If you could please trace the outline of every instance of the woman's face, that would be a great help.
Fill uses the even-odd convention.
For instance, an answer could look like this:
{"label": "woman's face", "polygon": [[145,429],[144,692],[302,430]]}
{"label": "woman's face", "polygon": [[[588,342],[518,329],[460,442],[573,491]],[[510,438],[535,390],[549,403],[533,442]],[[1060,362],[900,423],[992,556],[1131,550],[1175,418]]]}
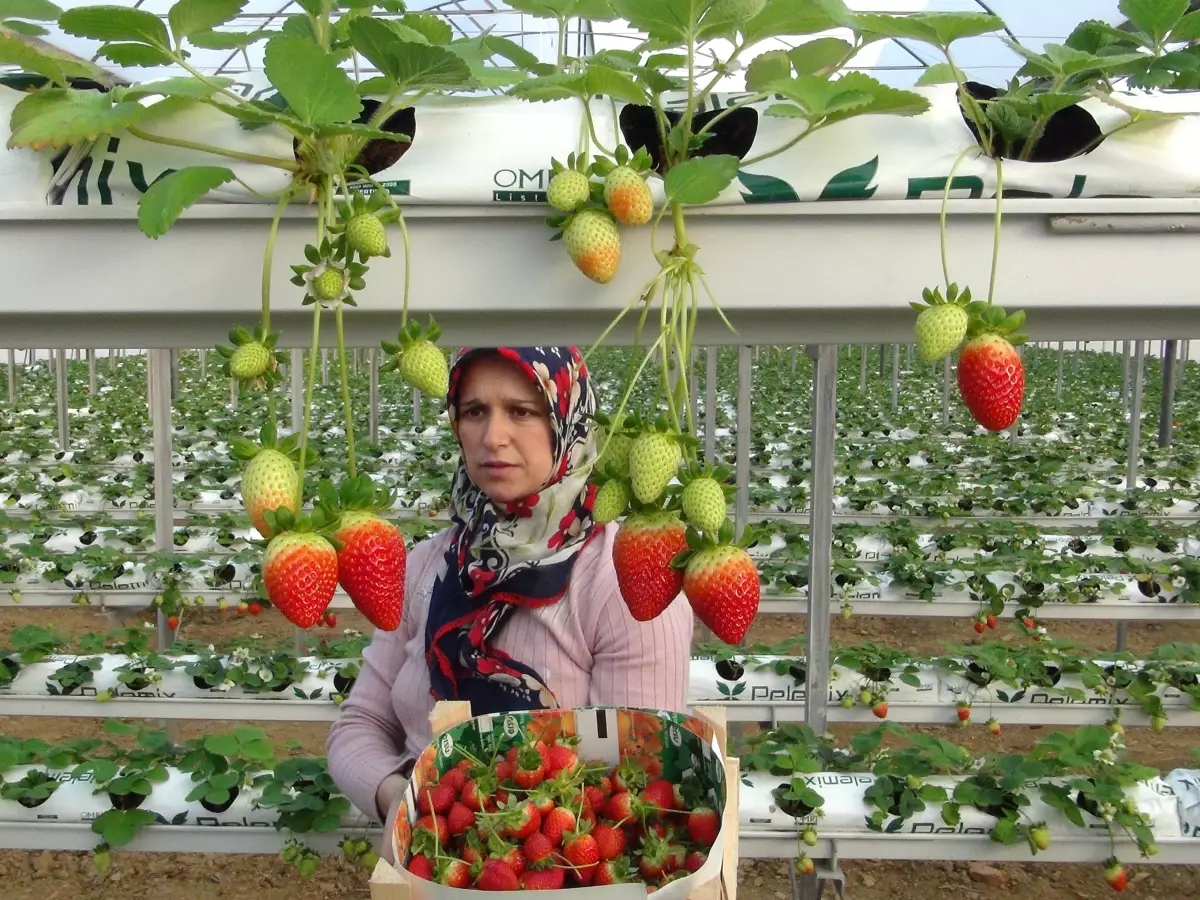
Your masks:
{"label": "woman's face", "polygon": [[487,356],[474,361],[462,375],[458,395],[457,433],[468,473],[473,483],[495,503],[507,503],[538,492],[550,478],[553,467],[553,433],[550,415],[543,395],[515,363],[498,356]]}

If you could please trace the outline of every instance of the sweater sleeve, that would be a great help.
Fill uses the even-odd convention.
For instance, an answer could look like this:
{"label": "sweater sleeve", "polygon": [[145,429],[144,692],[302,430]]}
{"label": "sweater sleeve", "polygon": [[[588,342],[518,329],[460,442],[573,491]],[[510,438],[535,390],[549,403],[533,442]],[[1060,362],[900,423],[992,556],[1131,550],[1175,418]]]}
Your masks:
{"label": "sweater sleeve", "polygon": [[328,736],[326,744],[327,764],[331,778],[359,810],[383,822],[388,810],[377,810],[376,793],[385,777],[400,770],[408,760],[405,750],[406,732],[396,713],[392,693],[417,616],[411,602],[422,595],[418,588],[439,556],[434,552],[439,541],[433,537],[412,548],[407,561],[405,607],[400,627],[392,632],[376,630],[369,645],[364,649],[361,668],[350,695],[340,708],[340,713]]}
{"label": "sweater sleeve", "polygon": [[602,543],[597,540],[596,554],[589,567],[589,576],[577,586],[587,591],[581,595],[589,611],[582,618],[592,651],[592,667],[588,703],[594,706],[617,706],[685,712],[693,630],[693,615],[685,598],[678,596],[663,614],[648,622],[639,622],[632,617],[620,595],[612,559],[611,544],[615,529],[609,528]]}

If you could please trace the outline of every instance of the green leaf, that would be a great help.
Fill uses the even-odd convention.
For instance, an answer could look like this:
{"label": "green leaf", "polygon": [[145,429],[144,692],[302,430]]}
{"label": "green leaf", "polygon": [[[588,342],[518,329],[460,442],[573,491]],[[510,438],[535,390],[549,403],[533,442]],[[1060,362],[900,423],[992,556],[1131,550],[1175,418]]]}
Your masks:
{"label": "green leaf", "polygon": [[448,21],[441,16],[427,12],[410,12],[402,17],[398,23],[414,32],[421,34],[429,44],[437,46],[448,46],[453,39],[453,31]]}
{"label": "green leaf", "polygon": [[215,27],[226,23],[238,16],[246,4],[247,0],[180,0],[168,11],[168,22],[177,42],[182,43],[183,39],[194,33],[211,31]]}
{"label": "green leaf", "polygon": [[65,86],[69,77],[83,77],[91,74],[91,70],[83,64],[66,59],[60,59],[43,52],[27,43],[0,34],[0,65],[14,65],[27,72],[43,75],[56,85]]}
{"label": "green leaf", "polygon": [[1188,11],[1188,0],[1120,0],[1118,7],[1119,12],[1128,18],[1132,24],[1157,43],[1161,43]]}
{"label": "green leaf", "polygon": [[217,733],[206,736],[204,740],[204,747],[207,752],[228,758],[237,754],[239,749],[239,743],[233,735]]}
{"label": "green leaf", "polygon": [[1169,42],[1191,42],[1200,40],[1200,9],[1186,14],[1175,24],[1169,37]]}
{"label": "green leaf", "polygon": [[173,63],[173,57],[165,51],[144,44],[132,43],[109,43],[100,48],[98,52],[101,56],[120,66],[146,66],[151,67],[169,65]]}
{"label": "green leaf", "polygon": [[59,19],[59,26],[66,32],[75,36],[110,42],[126,42],[145,43],[163,50],[170,50],[170,39],[163,21],[151,13],[142,10],[117,6],[98,5],[79,7],[65,11]]}
{"label": "green leaf", "polygon": [[635,29],[645,32],[651,41],[663,41],[673,44],[682,42],[686,43],[700,35],[699,23],[716,0],[612,0],[612,8]]}
{"label": "green leaf", "polygon": [[507,38],[495,35],[483,35],[481,38],[483,47],[490,52],[507,60],[519,68],[525,70],[530,70],[538,65],[540,61],[536,55],[518,43]]}
{"label": "green leaf", "polygon": [[769,85],[775,82],[788,79],[791,75],[791,61],[786,50],[774,50],[762,54],[751,61],[746,70],[746,88],[751,91],[761,92]]}
{"label": "green leaf", "polygon": [[7,147],[29,147],[33,149],[56,148],[97,138],[102,135],[126,128],[147,113],[147,109],[137,102],[125,101],[114,103],[111,95],[90,91],[77,91],[57,88],[41,90],[24,98],[12,112],[12,131]]}
{"label": "green leaf", "polygon": [[506,5],[515,11],[539,18],[555,19],[568,17],[574,4],[574,0],[506,0]]}
{"label": "green leaf", "polygon": [[749,47],[775,37],[787,37],[817,34],[848,23],[852,16],[840,0],[788,0],[788,2],[770,2],[764,10],[744,25],[741,29],[744,45]]}
{"label": "green leaf", "polygon": [[267,76],[286,101],[289,107],[301,122],[308,126],[353,121],[363,109],[354,82],[338,65],[335,57],[310,40],[289,35],[277,35],[266,44],[264,68]]}
{"label": "green leaf", "polygon": [[869,114],[878,115],[916,116],[928,111],[930,104],[927,98],[913,92],[890,87],[862,72],[846,72],[836,83],[843,91],[860,93],[869,95],[870,99],[866,105],[844,110],[835,111],[826,117],[829,122],[847,119],[853,116]]}
{"label": "green leaf", "polygon": [[180,169],[156,180],[139,200],[138,223],[141,230],[149,237],[156,238],[167,232],[182,212],[210,191],[234,179],[234,173],[227,168],[215,166],[197,166]]}
{"label": "green leaf", "polygon": [[272,36],[271,32],[202,31],[193,33],[189,37],[189,42],[195,47],[205,49],[238,49],[268,38]]}
{"label": "green leaf", "polygon": [[121,96],[133,99],[153,95],[185,97],[196,99],[206,99],[222,88],[234,84],[233,79],[221,77],[211,77],[204,80],[190,77],[175,77],[142,83],[125,90]]}
{"label": "green leaf", "polygon": [[602,95],[620,101],[638,104],[645,104],[648,100],[645,90],[629,75],[611,67],[589,63],[585,71],[584,85],[588,96]]}
{"label": "green leaf", "polygon": [[668,202],[676,202],[686,205],[701,205],[716,199],[729,185],[737,173],[741,161],[734,155],[715,155],[687,160],[669,169],[664,179],[665,189]]}
{"label": "green leaf", "polygon": [[955,69],[948,63],[937,63],[926,68],[924,72],[918,79],[916,84],[922,86],[956,82]]}
{"label": "green leaf", "polygon": [[853,27],[869,39],[905,38],[918,40],[944,48],[956,40],[985,34],[1001,30],[1004,24],[1000,18],[991,14],[968,12],[923,12],[904,16],[864,13],[853,17]]}
{"label": "green leaf", "polygon": [[469,83],[471,76],[470,68],[460,56],[449,49],[403,40],[397,32],[382,20],[359,18],[351,22],[349,28],[350,38],[356,49],[400,89],[434,86],[457,87]]}
{"label": "green leaf", "polygon": [[10,19],[6,20],[0,20],[0,26],[9,31],[18,34],[22,34],[30,36],[41,37],[49,34],[49,31],[44,27],[16,19]]}
{"label": "green leaf", "polygon": [[554,74],[526,80],[515,85],[509,90],[508,94],[530,102],[544,102],[583,96],[587,87],[582,74]]}
{"label": "green leaf", "polygon": [[0,20],[14,19],[23,19],[39,21],[55,21],[62,15],[62,9],[47,0],[0,0]]}
{"label": "green leaf", "polygon": [[846,41],[837,38],[823,37],[803,43],[787,52],[787,56],[798,75],[829,75],[837,71],[840,66],[850,55],[852,48]]}

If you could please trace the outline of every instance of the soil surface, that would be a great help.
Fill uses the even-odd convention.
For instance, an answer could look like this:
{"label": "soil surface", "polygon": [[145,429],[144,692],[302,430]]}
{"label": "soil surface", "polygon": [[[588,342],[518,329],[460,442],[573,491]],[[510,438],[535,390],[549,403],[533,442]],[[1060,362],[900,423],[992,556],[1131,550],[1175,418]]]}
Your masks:
{"label": "soil surface", "polygon": [[[368,874],[338,859],[325,859],[314,876],[304,881],[277,856],[188,854],[113,853],[111,869],[103,876],[94,870],[89,853],[0,851],[0,896],[5,900],[220,900],[344,900],[369,897]],[[981,863],[849,861],[843,864],[846,896],[855,900],[928,900],[929,896],[974,900],[1020,897],[1024,900],[1095,900],[1112,895],[1097,867],[1032,863],[985,865]],[[951,619],[890,619],[857,616],[833,622],[834,643],[876,642],[930,653],[942,651],[947,645],[979,642],[968,622]],[[187,614],[180,637],[219,642],[240,634],[256,634],[281,640],[291,639],[292,627],[276,614],[259,618],[222,615],[214,610]],[[1130,752],[1142,763],[1165,769],[1188,764],[1192,748],[1200,746],[1200,729],[1169,729],[1160,733],[1130,728],[1125,735]],[[100,609],[11,609],[0,612],[0,645],[14,628],[29,624],[53,625],[70,636],[102,631],[117,623]],[[1128,893],[1146,900],[1183,900],[1200,897],[1200,867],[1137,866]],[[746,900],[789,900],[788,861],[744,860],[739,869],[739,894]],[[0,734],[57,740],[100,733],[100,719],[0,717]],[[1022,750],[1036,741],[1042,729],[1010,726],[997,738],[981,730],[932,727],[921,728],[973,748]],[[1129,623],[1126,646],[1134,653],[1168,642],[1200,642],[1200,625]],[[295,753],[323,753],[327,725],[266,723],[265,729],[277,749],[291,742]],[[1104,651],[1115,647],[1116,625],[1102,622],[1052,622],[1053,635]],[[774,643],[804,633],[805,617],[769,616],[757,621],[746,641]],[[192,721],[175,724],[179,740],[230,726],[226,723]],[[370,626],[353,611],[340,611],[338,627],[368,630]],[[124,614],[123,625],[153,618],[149,611]],[[846,740],[854,726],[838,724],[830,730]]]}

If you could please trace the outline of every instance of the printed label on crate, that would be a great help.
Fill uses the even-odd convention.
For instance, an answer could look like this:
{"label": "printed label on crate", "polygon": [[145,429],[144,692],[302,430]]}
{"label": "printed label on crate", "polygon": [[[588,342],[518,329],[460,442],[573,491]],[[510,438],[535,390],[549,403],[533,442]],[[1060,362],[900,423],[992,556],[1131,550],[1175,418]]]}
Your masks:
{"label": "printed label on crate", "polygon": [[[748,659],[732,659],[717,661],[697,656],[691,660],[688,699],[689,704],[709,702],[776,703],[803,703],[807,700],[806,666],[804,658],[770,657],[765,656]],[[890,673],[888,697],[895,702],[915,701],[939,694],[939,681],[935,670],[921,668],[914,674],[919,683],[914,686],[900,681],[898,672]],[[861,690],[873,683],[855,671],[836,665],[830,668],[828,702],[835,703],[845,696],[856,697]]]}
{"label": "printed label on crate", "polygon": [[[597,707],[488,715],[473,718],[442,733],[425,750],[417,760],[390,839],[396,861],[406,865],[417,818],[416,799],[423,784],[442,775],[464,760],[489,762],[530,741],[552,742],[560,737],[575,737],[578,759],[613,764],[629,761],[643,768],[651,778],[662,778],[675,783],[695,783],[721,815],[726,795],[724,760],[711,725],[702,719],[671,712]],[[724,833],[722,829],[702,868],[691,876],[667,884],[655,892],[671,900],[684,900],[696,886],[720,874]],[[439,885],[405,875],[417,899],[446,900],[455,892]],[[644,885],[622,885],[619,894],[644,897]]]}
{"label": "printed label on crate", "polygon": [[1176,796],[1182,836],[1200,841],[1200,770],[1190,769],[1175,769],[1164,778],[1165,783]]}

